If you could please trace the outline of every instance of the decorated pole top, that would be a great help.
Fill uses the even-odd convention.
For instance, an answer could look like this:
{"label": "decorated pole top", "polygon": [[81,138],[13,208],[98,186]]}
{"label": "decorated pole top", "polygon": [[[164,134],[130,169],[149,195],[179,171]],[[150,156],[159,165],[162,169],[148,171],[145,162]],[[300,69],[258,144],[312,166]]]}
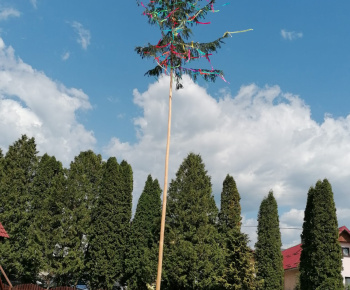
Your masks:
{"label": "decorated pole top", "polygon": [[[220,48],[224,38],[230,37],[234,33],[245,32],[253,29],[231,32],[225,32],[220,38],[208,43],[200,43],[188,40],[192,32],[191,28],[194,25],[210,24],[210,22],[201,22],[208,13],[215,13],[220,11],[214,9],[215,0],[188,0],[182,1],[160,0],[150,1],[147,5],[138,0],[137,3],[144,7],[144,15],[148,17],[148,22],[153,25],[158,25],[161,31],[161,38],[156,45],[149,44],[143,47],[136,47],[136,52],[143,58],[152,58],[156,61],[156,66],[145,73],[145,75],[158,77],[163,73],[168,74],[168,68],[172,69],[174,73],[177,89],[182,88],[181,79],[183,74],[187,74],[195,81],[200,74],[206,81],[215,81],[218,76],[226,82],[222,71],[215,69],[212,65],[209,57]],[[204,58],[208,60],[211,69],[194,69],[189,67],[189,63],[200,58]],[[225,3],[220,6],[224,6],[230,3]]]}

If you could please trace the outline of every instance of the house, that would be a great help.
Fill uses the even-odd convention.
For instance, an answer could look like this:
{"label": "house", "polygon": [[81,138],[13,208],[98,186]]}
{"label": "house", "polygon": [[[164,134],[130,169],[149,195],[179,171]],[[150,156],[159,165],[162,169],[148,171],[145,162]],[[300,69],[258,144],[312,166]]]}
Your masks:
{"label": "house", "polygon": [[[301,243],[297,245],[282,251],[283,258],[284,276],[284,290],[294,290],[298,282],[299,272],[300,255],[302,250]],[[343,254],[342,262],[343,264],[342,277],[343,275],[343,281],[345,285],[350,285],[350,230],[345,226],[339,227],[339,241],[341,245]]]}
{"label": "house", "polygon": [[[1,223],[0,221],[0,241],[4,239],[5,238],[9,238],[9,236]],[[2,274],[6,279],[10,286],[12,287],[12,285],[10,281],[8,279],[3,269],[0,264],[0,270]],[[1,290],[5,289],[1,279],[1,276],[0,278],[0,288]]]}
{"label": "house", "polygon": [[0,238],[9,238],[9,236],[1,223],[0,221]]}

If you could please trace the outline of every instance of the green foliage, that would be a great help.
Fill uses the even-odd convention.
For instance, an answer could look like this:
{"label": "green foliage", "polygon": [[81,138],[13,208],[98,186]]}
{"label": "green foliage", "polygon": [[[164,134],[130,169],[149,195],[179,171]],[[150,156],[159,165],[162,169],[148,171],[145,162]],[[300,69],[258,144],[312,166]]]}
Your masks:
{"label": "green foliage", "polygon": [[341,272],[342,268],[342,253],[338,238],[339,233],[334,200],[331,186],[326,178],[322,181],[318,180],[314,189],[312,186],[309,190],[304,219],[303,230],[301,237],[302,239],[302,249],[300,261],[300,283],[301,289],[343,289]]}
{"label": "green foliage", "polygon": [[223,187],[221,195],[221,207],[219,215],[219,222],[223,232],[229,229],[240,229],[241,221],[241,214],[240,197],[239,193],[237,189],[236,183],[233,177],[229,175],[227,175],[223,183]]}
{"label": "green foliage", "polygon": [[131,216],[132,171],[130,166],[124,161],[119,165],[115,157],[110,157],[104,167],[101,188],[101,193],[98,199],[97,205],[92,214],[92,223],[86,260],[89,274],[89,283],[92,289],[111,289],[116,281],[120,280],[123,274],[123,264],[125,253],[127,249],[127,241]]}
{"label": "green foliage", "polygon": [[1,148],[0,149],[0,184],[1,186],[1,182],[3,175],[3,170],[4,162],[4,158]]}
{"label": "green foliage", "polygon": [[156,273],[158,257],[158,244],[160,223],[161,211],[161,190],[157,179],[153,180],[149,174],[144,189],[139,199],[134,219],[132,220],[131,233],[129,241],[129,248],[127,252],[126,262],[127,280],[128,289],[135,290],[147,290],[147,283],[152,284],[156,279]]}
{"label": "green foliage", "polygon": [[279,225],[279,221],[277,203],[271,190],[265,199],[264,198],[260,206],[258,217],[258,228],[257,232],[258,236],[255,246],[255,253],[257,272],[257,278],[264,281],[261,289],[275,290],[284,288],[284,280],[283,259],[281,251],[281,245],[282,247]]}
{"label": "green foliage", "polygon": [[218,280],[222,286],[223,289],[240,289],[251,290],[258,289],[259,285],[259,281],[256,277],[256,272],[254,266],[253,252],[248,245],[249,240],[246,234],[242,233],[238,230],[229,230],[223,237],[223,246],[225,253],[225,262],[222,274],[221,275]]}
{"label": "green foliage", "polygon": [[38,163],[37,158],[36,144],[34,138],[29,139],[24,135],[10,147],[3,161],[3,176],[1,180],[0,194],[1,206],[0,220],[11,238],[6,240],[0,244],[0,264],[5,265],[7,273],[10,279],[14,279],[24,282],[35,282],[40,266],[40,255],[37,254],[38,250],[37,245],[29,235],[29,232],[32,220],[32,208],[34,205],[32,195],[33,180],[35,176]]}
{"label": "green foliage", "polygon": [[40,159],[33,182],[32,197],[33,201],[31,222],[29,230],[29,236],[35,243],[38,249],[37,255],[40,260],[40,278],[46,287],[50,287],[57,272],[57,265],[55,259],[55,252],[56,246],[62,242],[59,240],[61,227],[62,207],[62,203],[66,197],[66,179],[65,172],[61,164],[55,157],[51,157],[45,154]]}
{"label": "green foliage", "polygon": [[[191,27],[199,22],[199,20],[204,19],[208,12],[212,12],[216,0],[211,0],[207,2],[195,0],[180,1],[160,0],[155,0],[146,5],[144,13],[148,18],[150,25],[158,25],[162,33],[162,37],[156,45],[149,44],[146,46],[136,48],[136,52],[143,58],[153,58],[157,61],[157,65],[146,73],[146,75],[153,76],[160,76],[168,66],[174,69],[177,89],[182,88],[181,80],[182,74],[187,74],[195,80],[199,73],[206,81],[215,81],[218,76],[223,77],[223,72],[219,70],[209,69],[198,69],[196,70],[185,68],[185,64],[201,57],[206,57],[209,61],[209,55],[220,48],[224,38],[228,37],[230,34],[226,33],[221,37],[209,43],[200,43],[191,41],[187,41],[192,33]],[[202,2],[203,7],[199,7]]]}
{"label": "green foliage", "polygon": [[257,285],[257,281],[255,277],[255,271],[252,251],[248,245],[249,240],[247,235],[241,232],[241,215],[240,196],[233,177],[227,175],[223,183],[223,189],[221,195],[221,209],[219,215],[219,227],[222,241],[221,242],[225,255],[225,260],[222,272],[218,280],[224,289],[256,289]]}
{"label": "green foliage", "polygon": [[218,242],[219,236],[216,226],[218,211],[212,193],[212,187],[210,179],[200,156],[190,153],[183,162],[176,174],[176,179],[171,181],[169,189],[169,196],[167,209],[167,213],[164,256],[164,280],[162,283],[164,289],[216,289],[217,285],[216,278],[223,262],[223,253]]}
{"label": "green foliage", "polygon": [[91,151],[86,151],[79,154],[70,165],[70,170],[68,171],[67,188],[67,195],[62,204],[62,226],[59,235],[60,243],[56,250],[56,255],[58,270],[56,280],[59,285],[76,285],[85,272],[85,254],[87,245],[89,230],[91,223],[91,214],[95,207],[96,201],[99,195],[102,176],[102,159],[100,155],[96,155]]}

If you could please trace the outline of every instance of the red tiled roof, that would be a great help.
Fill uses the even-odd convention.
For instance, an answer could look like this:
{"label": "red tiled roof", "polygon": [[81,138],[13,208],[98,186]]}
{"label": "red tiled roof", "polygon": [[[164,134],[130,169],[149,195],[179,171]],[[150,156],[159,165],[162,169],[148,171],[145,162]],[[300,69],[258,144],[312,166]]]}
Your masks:
{"label": "red tiled roof", "polygon": [[346,231],[350,236],[350,230],[345,226],[343,226],[339,228],[339,234],[340,234],[344,231]]}
{"label": "red tiled roof", "polygon": [[[302,243],[282,251],[283,259],[283,266],[284,270],[286,270],[296,268],[299,266],[300,260],[300,256],[302,248],[301,247]],[[339,228],[339,235],[344,231],[345,231],[350,234],[350,233],[349,229],[345,226],[343,226]]]}
{"label": "red tiled roof", "polygon": [[297,244],[299,245],[294,246],[283,251],[282,250],[283,260],[283,266],[284,270],[290,269],[297,268],[300,262],[301,246],[301,244]]}
{"label": "red tiled roof", "polygon": [[4,228],[1,223],[0,221],[0,237],[10,238],[9,237],[9,236]]}

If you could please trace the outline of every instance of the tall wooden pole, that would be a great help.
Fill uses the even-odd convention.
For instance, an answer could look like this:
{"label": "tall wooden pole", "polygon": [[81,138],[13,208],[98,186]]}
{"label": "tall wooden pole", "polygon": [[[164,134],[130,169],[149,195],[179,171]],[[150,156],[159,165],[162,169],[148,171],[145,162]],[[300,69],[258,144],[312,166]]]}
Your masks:
{"label": "tall wooden pole", "polygon": [[168,122],[167,143],[166,147],[165,166],[164,188],[163,193],[163,199],[162,214],[161,223],[160,236],[159,249],[158,270],[157,275],[156,290],[160,290],[162,270],[163,255],[164,235],[165,226],[166,208],[167,195],[168,179],[168,169],[169,153],[170,141],[171,123],[172,101],[172,92],[173,74],[173,70],[171,67],[170,73],[170,77],[169,100],[169,105]]}
{"label": "tall wooden pole", "polygon": [[[4,276],[11,290],[12,286],[13,287],[11,283],[6,274],[1,265],[0,266],[0,270],[1,272]],[[2,287],[3,287],[2,283],[1,283]],[[0,283],[1,281],[1,280],[0,278]]]}

